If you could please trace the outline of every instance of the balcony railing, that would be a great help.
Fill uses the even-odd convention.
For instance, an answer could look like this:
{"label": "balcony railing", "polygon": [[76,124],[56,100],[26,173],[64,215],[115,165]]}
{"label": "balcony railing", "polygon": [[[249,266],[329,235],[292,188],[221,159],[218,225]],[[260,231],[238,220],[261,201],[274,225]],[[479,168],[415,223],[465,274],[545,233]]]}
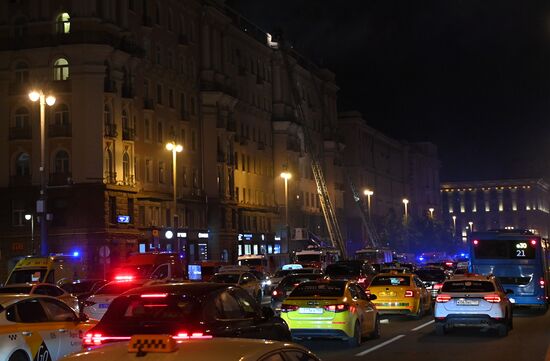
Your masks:
{"label": "balcony railing", "polygon": [[116,124],[105,124],[104,127],[104,136],[106,137],[110,137],[115,138],[118,136]]}
{"label": "balcony railing", "polygon": [[48,136],[53,138],[54,137],[71,137],[72,133],[72,128],[71,124],[53,124],[48,126]]}
{"label": "balcony railing", "polygon": [[49,181],[49,185],[55,186],[64,185],[70,184],[71,177],[71,173],[67,172],[60,172],[56,173],[50,173]]}
{"label": "balcony railing", "polygon": [[106,171],[105,174],[104,179],[105,183],[110,184],[116,184],[116,172],[112,172]]}
{"label": "balcony railing", "polygon": [[130,141],[134,141],[135,139],[135,129],[129,128],[123,128],[123,130],[122,134],[123,140]]}
{"label": "balcony railing", "polygon": [[31,127],[10,127],[9,134],[9,139],[12,140],[32,139],[32,131]]}

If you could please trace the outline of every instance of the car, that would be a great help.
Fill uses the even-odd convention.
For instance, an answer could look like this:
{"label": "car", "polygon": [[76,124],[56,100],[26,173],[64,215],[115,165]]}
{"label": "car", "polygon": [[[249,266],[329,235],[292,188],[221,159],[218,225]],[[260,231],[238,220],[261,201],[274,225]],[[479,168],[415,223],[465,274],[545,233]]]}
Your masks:
{"label": "car", "polygon": [[138,360],[149,361],[164,361],[183,360],[206,361],[281,361],[285,360],[292,361],[320,361],[318,357],[304,347],[293,343],[265,340],[225,338],[196,338],[191,335],[188,340],[176,340],[170,335],[138,335],[132,337],[129,342],[119,342],[92,349],[87,349],[64,358],[63,361],[108,361],[112,360],[123,361],[134,361]]}
{"label": "car", "polygon": [[68,354],[81,350],[81,339],[83,334],[94,325],[94,322],[83,317],[79,317],[72,309],[63,302],[54,297],[42,295],[0,294],[0,361],[15,361],[28,360],[55,361]]}
{"label": "car", "polygon": [[16,294],[39,295],[46,295],[54,297],[65,303],[79,314],[80,306],[77,298],[56,285],[47,283],[25,283],[23,284],[11,284],[6,286],[0,287],[0,294]]}
{"label": "car", "polygon": [[271,292],[271,307],[277,315],[280,313],[281,306],[284,301],[296,286],[304,282],[317,280],[323,278],[323,274],[319,273],[301,273],[297,274],[292,274],[285,276],[275,289]]}
{"label": "car", "polygon": [[436,298],[434,314],[435,318],[435,333],[442,336],[449,330],[456,327],[475,327],[487,329],[491,328],[496,329],[499,336],[506,336],[513,326],[512,305],[507,295],[513,293],[510,289],[505,291],[497,278],[493,276],[486,276],[474,274],[455,275],[443,283],[440,293]]}
{"label": "car", "polygon": [[260,303],[261,303],[263,297],[261,281],[257,278],[251,273],[247,271],[227,271],[225,272],[216,273],[210,280],[210,282],[228,284],[237,285],[243,288],[253,297]]}
{"label": "car", "polygon": [[290,340],[290,333],[287,324],[280,318],[275,316],[270,308],[263,308],[242,288],[227,284],[200,282],[148,286],[137,288],[124,293],[113,300],[105,315],[96,326],[84,336],[84,345],[90,346],[120,340],[129,340],[132,335],[145,332],[149,334],[168,334],[177,339],[186,339],[188,335],[200,335],[218,337],[262,338],[285,341]]}
{"label": "car", "polygon": [[290,294],[281,307],[281,316],[287,323],[293,338],[297,340],[307,338],[333,338],[347,341],[349,346],[355,347],[360,345],[364,337],[376,338],[380,336],[380,320],[376,306],[371,302],[377,296],[368,295],[356,282],[340,280],[318,280],[299,284]]}
{"label": "car", "polygon": [[[312,274],[310,273],[323,274],[322,270],[318,268],[304,268],[300,265],[293,265],[296,266],[301,266],[299,267],[291,267],[283,268],[275,272],[275,273],[270,279],[270,287],[267,292],[271,293],[275,289],[276,289],[281,280],[288,275],[293,274]],[[288,264],[284,266],[289,266]]]}
{"label": "car", "polygon": [[414,318],[419,319],[431,311],[432,306],[431,295],[428,291],[425,286],[415,274],[409,273],[401,273],[393,271],[389,273],[382,273],[375,276],[372,280],[368,288],[368,293],[377,295],[377,299],[374,303],[381,314],[402,314],[411,316]]}
{"label": "car", "polygon": [[431,293],[432,301],[434,301],[444,281],[447,277],[446,272],[442,268],[429,267],[425,268],[416,269],[415,273],[418,277],[424,284],[427,290]]}
{"label": "car", "polygon": [[67,292],[77,297],[80,302],[86,299],[90,296],[101,287],[109,282],[102,279],[83,279],[79,280],[71,281],[65,283],[59,286]]}
{"label": "car", "polygon": [[136,280],[132,278],[128,278],[127,280],[112,281],[97,290],[95,294],[92,295],[82,302],[83,308],[83,312],[90,317],[94,319],[99,320],[103,317],[113,299],[114,299],[119,295],[130,289],[139,287],[151,281],[148,279],[142,279]]}
{"label": "car", "polygon": [[373,266],[364,260],[346,260],[344,261],[337,261],[336,263],[328,265],[325,270],[325,275],[331,279],[350,280],[356,281],[360,286],[366,289],[372,278],[376,272]]}

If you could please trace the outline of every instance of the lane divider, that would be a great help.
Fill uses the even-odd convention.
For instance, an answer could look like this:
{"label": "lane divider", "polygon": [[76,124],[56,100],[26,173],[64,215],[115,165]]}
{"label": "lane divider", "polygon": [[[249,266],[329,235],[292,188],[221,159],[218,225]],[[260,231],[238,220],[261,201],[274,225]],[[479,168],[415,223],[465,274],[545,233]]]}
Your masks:
{"label": "lane divider", "polygon": [[428,322],[421,325],[417,327],[412,329],[412,331],[417,331],[429,325],[434,323],[435,321],[436,320],[432,320]]}
{"label": "lane divider", "polygon": [[356,354],[355,356],[359,357],[367,354],[374,351],[391,343],[400,339],[406,335],[402,334],[397,336],[396,336],[378,345],[371,348],[365,350],[361,352]]}

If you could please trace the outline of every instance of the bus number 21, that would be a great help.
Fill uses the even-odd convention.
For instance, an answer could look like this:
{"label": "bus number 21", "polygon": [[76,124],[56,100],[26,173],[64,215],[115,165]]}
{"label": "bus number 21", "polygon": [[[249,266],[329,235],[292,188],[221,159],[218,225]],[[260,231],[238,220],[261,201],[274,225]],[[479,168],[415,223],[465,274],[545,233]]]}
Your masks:
{"label": "bus number 21", "polygon": [[525,250],[521,249],[522,250],[516,250],[516,257],[525,257]]}

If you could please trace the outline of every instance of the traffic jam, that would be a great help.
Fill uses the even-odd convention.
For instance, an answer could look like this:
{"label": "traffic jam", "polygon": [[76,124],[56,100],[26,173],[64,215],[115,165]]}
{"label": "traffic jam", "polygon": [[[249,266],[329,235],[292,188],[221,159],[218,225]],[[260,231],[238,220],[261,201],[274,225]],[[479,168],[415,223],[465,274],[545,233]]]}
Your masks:
{"label": "traffic jam", "polygon": [[[369,343],[374,345],[384,332],[389,320],[425,320],[438,338],[452,337],[454,329],[467,328],[474,332],[489,332],[495,339],[506,337],[513,328],[514,308],[522,302],[521,296],[527,296],[529,305],[546,311],[548,292],[542,278],[538,285],[545,302],[535,305],[521,288],[502,284],[508,278],[482,272],[489,261],[486,244],[493,245],[498,241],[498,234],[481,235],[472,242],[472,254],[469,260],[463,257],[411,262],[386,249],[364,249],[357,251],[352,259],[342,259],[336,249],[315,247],[293,252],[288,261],[276,266],[264,255],[240,256],[237,265],[208,261],[184,265],[178,253],[154,252],[132,254],[103,279],[73,278],[81,270],[78,255],[30,256],[19,261],[0,290],[0,361],[117,360],[291,360],[319,360],[312,342],[336,342],[343,348],[352,350]],[[540,238],[527,237],[524,243],[516,237],[512,246],[535,255],[541,250]]]}

